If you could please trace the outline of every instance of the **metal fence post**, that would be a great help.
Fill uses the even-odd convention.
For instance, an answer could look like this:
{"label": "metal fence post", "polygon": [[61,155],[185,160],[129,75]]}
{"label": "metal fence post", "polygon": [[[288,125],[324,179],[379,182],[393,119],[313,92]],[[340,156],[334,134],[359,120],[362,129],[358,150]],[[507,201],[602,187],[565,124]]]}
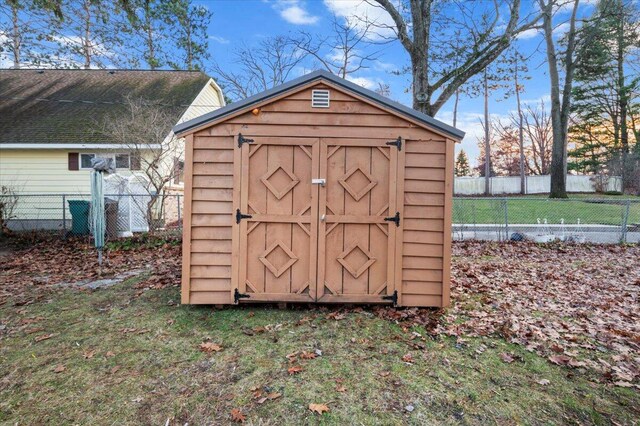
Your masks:
{"label": "metal fence post", "polygon": [[622,221],[621,234],[621,243],[626,243],[627,238],[628,222],[631,200],[626,200],[625,208],[624,208]]}
{"label": "metal fence post", "polygon": [[506,242],[509,238],[509,232],[508,211],[508,202],[507,198],[503,198],[504,221],[505,225],[505,240]]}
{"label": "metal fence post", "polygon": [[177,209],[178,227],[181,228],[182,228],[181,221],[181,213],[180,198],[180,194],[177,194],[176,198],[177,202]]}
{"label": "metal fence post", "polygon": [[64,193],[62,196],[62,209],[63,225],[63,229],[65,232],[66,235],[66,196]]}

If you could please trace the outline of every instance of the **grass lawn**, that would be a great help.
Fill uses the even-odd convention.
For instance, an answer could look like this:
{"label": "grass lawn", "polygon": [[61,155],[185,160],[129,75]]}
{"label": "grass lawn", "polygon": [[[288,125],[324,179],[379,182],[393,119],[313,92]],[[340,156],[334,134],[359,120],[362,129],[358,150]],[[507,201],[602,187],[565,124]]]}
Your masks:
{"label": "grass lawn", "polygon": [[[19,249],[0,250],[0,424],[120,424],[189,425],[243,423],[266,425],[333,424],[636,424],[640,414],[638,371],[640,344],[638,292],[640,281],[640,247],[469,243],[454,245],[452,307],[443,312],[431,310],[293,306],[282,310],[265,304],[219,308],[178,305],[179,242],[146,239],[111,245],[103,272],[113,277],[130,270],[143,271],[111,287],[92,290],[69,287],[69,283],[95,280],[95,252],[82,240],[32,242]],[[309,404],[321,404],[317,407],[323,414],[311,412]]]}
{"label": "grass lawn", "polygon": [[[216,311],[205,307],[174,306],[179,297],[177,288],[148,291],[138,298],[128,282],[109,289],[92,292],[64,290],[48,301],[23,307],[0,306],[0,315],[9,326],[26,325],[4,336],[0,353],[0,422],[8,424],[166,424],[223,424],[231,421],[230,412],[237,408],[251,424],[410,424],[457,423],[480,424],[608,423],[612,420],[629,425],[637,420],[640,398],[638,391],[595,383],[589,375],[550,364],[546,360],[497,338],[471,338],[458,341],[454,338],[414,339],[395,324],[372,315],[368,310],[348,313],[339,321],[318,310],[278,310],[267,307],[233,308]],[[312,353],[318,348],[323,354],[313,359],[288,360],[287,355],[301,351]],[[220,352],[204,353],[198,349],[201,342],[209,340],[223,347]],[[309,411],[309,403],[326,404],[331,411],[320,416]],[[514,354],[515,362],[505,364],[500,355],[506,352]],[[290,375],[288,369],[296,364],[303,369]],[[37,337],[51,334],[50,338],[37,342]],[[401,360],[409,353],[412,363]],[[415,332],[425,335],[424,329],[416,328]]]}
{"label": "grass lawn", "polygon": [[[475,198],[459,197],[454,198],[454,206],[453,219],[454,223],[481,224],[504,224],[505,216],[503,200],[507,199],[507,206],[508,220],[510,224],[536,224],[538,218],[542,220],[547,219],[550,224],[559,224],[562,218],[568,224],[576,224],[579,219],[582,224],[597,224],[620,225],[626,206],[623,201],[629,199],[633,201],[630,206],[628,224],[640,224],[640,197],[593,194],[571,194],[568,200],[550,200],[547,195],[534,195],[523,197],[512,196],[503,198],[499,197],[480,199]],[[600,202],[592,202],[595,198]]]}

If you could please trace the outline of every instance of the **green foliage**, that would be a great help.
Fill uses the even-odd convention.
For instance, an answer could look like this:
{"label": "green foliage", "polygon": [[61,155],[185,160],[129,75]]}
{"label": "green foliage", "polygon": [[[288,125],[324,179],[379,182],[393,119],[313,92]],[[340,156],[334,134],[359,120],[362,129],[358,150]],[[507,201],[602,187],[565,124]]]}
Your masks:
{"label": "green foliage", "polygon": [[620,152],[628,152],[630,146],[628,138],[635,135],[626,128],[638,118],[638,99],[640,87],[640,76],[628,73],[632,71],[633,50],[637,51],[640,40],[640,23],[637,6],[632,2],[625,0],[600,0],[594,18],[586,23],[581,34],[582,42],[579,46],[572,105],[573,120],[569,129],[570,137],[570,144],[568,169],[584,173],[599,173],[606,171],[608,162]]}
{"label": "green foliage", "polygon": [[116,1],[94,0],[35,0],[12,0],[0,5],[0,31],[5,37],[0,38],[0,52],[5,53],[18,66],[49,66],[59,68],[155,68],[170,67],[175,69],[201,70],[209,56],[207,30],[212,14],[204,5],[196,5],[193,0],[120,0]]}
{"label": "green foliage", "polygon": [[471,172],[468,158],[466,152],[462,149],[458,154],[456,159],[455,166],[455,176],[470,176]]}
{"label": "green foliage", "polygon": [[203,68],[203,61],[209,58],[207,29],[213,13],[203,5],[197,5],[191,0],[172,0],[163,3],[166,17],[165,23],[168,25],[174,25],[173,29],[176,35],[175,40],[176,46],[181,53],[179,61],[168,59],[168,65],[175,69],[200,70]]}

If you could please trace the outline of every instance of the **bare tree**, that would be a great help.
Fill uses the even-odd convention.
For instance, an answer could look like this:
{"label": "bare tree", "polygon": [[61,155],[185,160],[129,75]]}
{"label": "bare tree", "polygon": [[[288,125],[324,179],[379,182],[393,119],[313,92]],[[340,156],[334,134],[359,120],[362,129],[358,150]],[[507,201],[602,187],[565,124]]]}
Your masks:
{"label": "bare tree", "polygon": [[218,77],[218,81],[224,88],[227,95],[234,99],[243,99],[286,82],[294,69],[307,57],[290,38],[283,36],[277,36],[262,40],[257,46],[251,46],[245,45],[235,51],[233,61],[238,67],[238,71],[231,71],[229,67],[214,63],[213,68],[214,72]]}
{"label": "bare tree", "polygon": [[[539,107],[533,107],[528,104],[522,114],[523,130],[527,140],[530,161],[529,168],[531,173],[539,175],[545,175],[549,173],[551,161],[551,152],[553,141],[553,132],[551,118],[546,109],[544,102],[541,101]],[[512,122],[519,121],[519,117],[512,116]]]}
{"label": "bare tree", "polygon": [[342,78],[346,77],[368,67],[370,63],[379,59],[379,51],[367,53],[367,49],[371,43],[369,39],[373,24],[369,22],[359,25],[356,19],[347,17],[343,21],[334,15],[332,22],[333,34],[323,38],[314,36],[307,32],[301,32],[300,37],[293,40],[294,44],[301,50],[314,58],[326,70]]}
{"label": "bare tree", "polygon": [[[433,117],[447,101],[466,82],[472,77],[480,73],[506,49],[516,35],[535,26],[541,16],[536,11],[530,16],[520,18],[521,0],[507,0],[508,17],[503,17],[504,3],[497,0],[490,2],[470,2],[462,1],[440,2],[432,0],[409,0],[396,6],[392,0],[367,0],[371,4],[382,8],[391,16],[394,26],[374,23],[377,28],[392,30],[409,55],[411,63],[413,102],[413,108]],[[460,32],[460,36],[466,42],[461,45],[451,38],[451,30]],[[460,61],[451,61],[457,56],[461,57]]]}
{"label": "bare tree", "polygon": [[110,117],[101,125],[101,133],[115,144],[124,146],[130,157],[131,169],[136,170],[146,178],[146,191],[152,195],[148,200],[146,207],[147,220],[152,231],[155,227],[158,219],[162,217],[162,210],[165,204],[167,186],[175,176],[175,163],[184,157],[184,142],[175,137],[171,129],[175,116],[166,105],[162,105],[139,98],[125,98],[124,112]]}
{"label": "bare tree", "polygon": [[574,54],[576,43],[576,21],[579,4],[579,0],[574,0],[569,21],[569,30],[566,36],[566,45],[562,61],[565,72],[563,88],[560,89],[559,53],[557,51],[554,39],[554,30],[553,19],[555,10],[558,6],[557,0],[539,0],[539,6],[543,13],[543,26],[546,48],[547,61],[549,69],[549,76],[551,87],[551,119],[553,131],[553,144],[552,153],[550,198],[566,198],[567,137],[573,75],[575,68]]}
{"label": "bare tree", "polygon": [[[593,31],[580,34],[580,29],[578,25],[578,11],[580,4],[580,0],[538,0],[539,6],[542,11],[542,26],[545,40],[547,61],[549,70],[551,105],[551,119],[553,130],[553,137],[552,156],[550,169],[551,179],[550,198],[566,198],[567,150],[567,141],[569,120],[570,116],[574,75],[579,60],[576,56],[582,46],[588,45],[597,33]],[[561,39],[562,46],[556,46],[557,42],[554,36],[554,14],[561,8],[565,8],[567,4],[571,6],[567,32]],[[598,26],[600,21],[607,14],[598,14],[595,19],[585,18],[594,26]],[[560,69],[564,69],[564,76],[561,90],[561,82]]]}

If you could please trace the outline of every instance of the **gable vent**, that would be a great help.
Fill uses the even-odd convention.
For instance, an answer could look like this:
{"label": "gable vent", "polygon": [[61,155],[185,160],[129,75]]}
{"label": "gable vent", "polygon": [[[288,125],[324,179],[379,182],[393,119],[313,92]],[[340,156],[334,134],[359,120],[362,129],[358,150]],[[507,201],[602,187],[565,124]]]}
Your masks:
{"label": "gable vent", "polygon": [[317,108],[330,108],[330,94],[329,90],[312,90],[312,107]]}

